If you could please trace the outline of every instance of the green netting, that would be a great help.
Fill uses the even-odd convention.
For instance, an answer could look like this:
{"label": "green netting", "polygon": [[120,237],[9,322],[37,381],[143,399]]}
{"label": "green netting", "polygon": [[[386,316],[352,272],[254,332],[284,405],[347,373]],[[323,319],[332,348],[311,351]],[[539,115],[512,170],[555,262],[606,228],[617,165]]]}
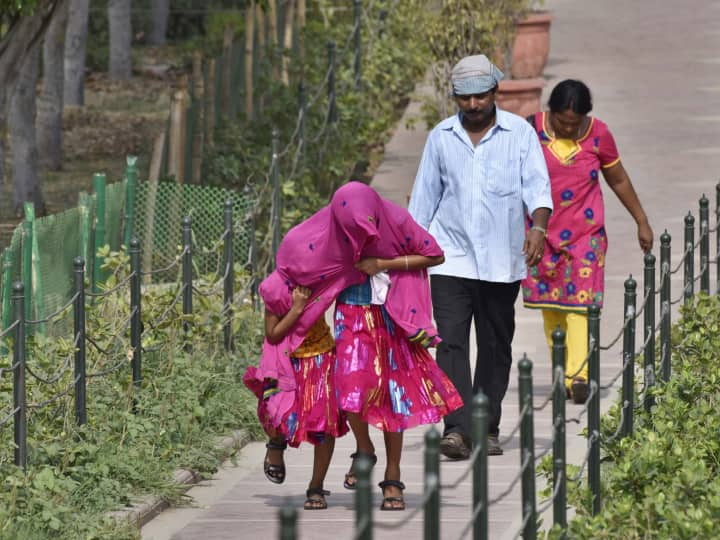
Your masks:
{"label": "green netting", "polygon": [[11,298],[12,284],[21,279],[21,256],[22,234],[22,228],[19,226],[14,230],[10,244],[3,252],[2,257],[2,265],[3,271],[0,277],[0,306],[2,306],[2,320],[3,328],[7,327],[12,319],[12,311]]}
{"label": "green netting", "polygon": [[[247,264],[249,255],[251,230],[246,225],[246,219],[254,204],[252,199],[222,188],[214,188],[168,182],[155,183],[138,181],[135,209],[135,234],[140,241],[143,254],[143,272],[170,266],[182,250],[181,223],[183,217],[190,216],[192,221],[194,252],[193,259],[196,275],[221,274],[222,250],[217,248],[224,229],[224,202],[230,196],[233,201],[234,239],[233,250],[235,263]],[[175,266],[170,270],[156,274],[155,281],[176,280],[180,274],[180,266]]]}
{"label": "green netting", "polygon": [[[65,304],[74,295],[74,274],[73,259],[82,255],[81,236],[81,212],[77,207],[58,214],[48,216],[35,220],[35,235],[38,247],[37,276],[33,294],[33,317],[42,318],[55,312]],[[68,328],[71,311],[67,311],[65,316],[57,323],[59,331],[64,333]],[[56,324],[47,325],[48,333],[55,334]]]}
{"label": "green netting", "polygon": [[112,250],[119,250],[123,241],[123,234],[124,216],[126,192],[126,181],[125,180],[107,186],[106,191],[106,236],[105,243],[109,245]]}

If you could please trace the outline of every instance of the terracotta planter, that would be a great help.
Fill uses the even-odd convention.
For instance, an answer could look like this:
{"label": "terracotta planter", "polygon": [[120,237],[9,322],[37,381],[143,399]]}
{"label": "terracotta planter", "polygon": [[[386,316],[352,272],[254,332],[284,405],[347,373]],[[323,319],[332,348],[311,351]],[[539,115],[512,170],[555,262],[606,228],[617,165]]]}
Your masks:
{"label": "terracotta planter", "polygon": [[526,117],[541,110],[540,101],[542,90],[544,86],[544,80],[540,78],[532,78],[528,79],[520,79],[500,80],[496,97],[496,103],[502,109]]}
{"label": "terracotta planter", "polygon": [[512,55],[511,73],[514,79],[521,79],[537,77],[541,77],[548,59],[550,43],[550,28],[552,17],[549,13],[539,12],[530,15],[526,18],[516,23]]}

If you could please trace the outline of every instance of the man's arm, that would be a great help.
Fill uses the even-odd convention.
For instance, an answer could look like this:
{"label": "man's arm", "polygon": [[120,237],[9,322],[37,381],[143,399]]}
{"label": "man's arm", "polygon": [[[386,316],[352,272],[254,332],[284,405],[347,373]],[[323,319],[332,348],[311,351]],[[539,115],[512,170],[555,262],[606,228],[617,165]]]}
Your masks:
{"label": "man's arm", "polygon": [[528,141],[527,153],[524,157],[521,171],[522,181],[522,197],[532,220],[533,226],[527,233],[523,248],[526,259],[526,264],[533,266],[539,263],[543,255],[545,234],[549,218],[553,208],[549,177],[545,160],[539,142],[535,133],[531,131],[531,136]]}
{"label": "man's arm", "polygon": [[411,196],[409,201],[408,210],[418,224],[427,230],[432,220],[442,197],[443,189],[440,174],[439,158],[434,131],[429,134],[418,169]]}

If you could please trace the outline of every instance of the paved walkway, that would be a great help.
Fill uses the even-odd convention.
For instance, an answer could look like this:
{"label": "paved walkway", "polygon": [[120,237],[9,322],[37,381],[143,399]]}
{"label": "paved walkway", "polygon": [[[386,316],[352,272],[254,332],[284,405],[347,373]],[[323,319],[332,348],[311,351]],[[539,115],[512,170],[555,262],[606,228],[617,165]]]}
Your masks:
{"label": "paved walkway", "polygon": [[[550,62],[546,70],[548,92],[558,80],[571,77],[583,79],[593,89],[596,115],[608,123],[616,137],[623,161],[633,180],[658,237],[665,227],[674,236],[673,261],[680,260],[683,216],[689,209],[696,213],[697,199],[705,192],[713,201],[720,154],[720,55],[720,0],[687,0],[682,3],[651,0],[602,0],[546,0],[546,7],[554,13]],[[260,468],[265,449],[260,442],[244,448],[237,466],[226,467],[213,480],[191,490],[197,507],[171,510],[160,515],[143,529],[144,540],[234,539],[277,538],[277,511],[287,497],[300,508],[311,468],[312,450],[307,447],[287,453],[288,479],[281,487],[267,483]],[[622,284],[630,272],[642,278],[642,261],[637,244],[634,224],[610,191],[606,189],[607,227],[610,243],[606,274],[606,304],[601,330],[601,344],[608,343],[618,331],[622,317]],[[351,539],[354,520],[352,493],[342,489],[342,477],[349,464],[352,437],[340,439],[325,487],[332,491],[327,512],[298,512],[301,539]],[[381,193],[403,204],[413,181],[426,133],[420,129],[408,132],[401,126],[388,145],[385,160],[372,183]],[[549,356],[544,343],[539,314],[518,308],[516,337],[513,345],[516,360],[525,352],[534,362],[536,404],[550,388]],[[442,492],[442,539],[457,539],[470,515],[470,484],[466,481],[456,489]],[[409,511],[422,499],[422,428],[407,432],[403,460],[403,474]],[[505,499],[490,509],[490,538],[503,540],[514,537],[520,526],[519,486]],[[505,446],[505,456],[490,459],[490,498],[501,493],[520,468],[517,436]],[[506,434],[518,418],[517,370],[513,369],[512,384],[504,405],[503,428]],[[421,538],[422,528],[421,514],[398,532],[377,530],[374,538]],[[534,417],[538,451],[550,442],[549,407]],[[568,453],[571,462],[580,463],[585,453],[585,441],[576,435],[581,426],[569,426]],[[603,354],[601,375],[605,384],[621,366],[617,347]],[[452,482],[465,469],[465,463],[442,462],[443,483]],[[404,514],[375,512],[375,518],[387,524],[402,518]],[[603,394],[603,408],[607,407],[616,393],[614,389]],[[378,480],[385,462],[381,451],[374,481]],[[580,406],[568,405],[568,415],[578,414]],[[674,298],[680,290],[679,280],[673,280]],[[375,432],[376,445],[381,449],[381,437]],[[418,112],[412,104],[407,114]]]}

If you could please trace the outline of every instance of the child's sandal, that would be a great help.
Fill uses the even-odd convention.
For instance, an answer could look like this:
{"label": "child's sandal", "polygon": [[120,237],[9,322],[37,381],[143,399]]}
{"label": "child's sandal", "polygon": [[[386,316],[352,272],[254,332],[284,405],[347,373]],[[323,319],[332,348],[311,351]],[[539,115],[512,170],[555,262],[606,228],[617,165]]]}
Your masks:
{"label": "child's sandal", "polygon": [[[370,454],[360,451],[358,451],[350,455],[352,462],[350,469],[345,475],[345,479],[343,485],[345,489],[352,490],[356,490],[356,482],[354,469],[355,463],[359,457],[363,456],[370,460],[373,468],[377,462],[377,456],[374,454]],[[355,480],[354,482],[350,483],[349,480],[351,479]]]}
{"label": "child's sandal", "polygon": [[[280,465],[277,465],[270,463],[268,453],[266,453],[263,466],[265,477],[271,482],[277,484],[281,484],[284,482],[286,475],[286,470],[284,462]],[[287,442],[278,443],[271,440],[266,445],[267,450],[279,450],[284,451],[287,447]]]}
{"label": "child's sandal", "polygon": [[327,509],[328,506],[325,497],[330,495],[330,492],[320,487],[314,487],[306,490],[306,499],[304,505],[304,510],[322,510]]}
{"label": "child's sandal", "polygon": [[404,483],[398,480],[384,480],[378,484],[383,492],[383,500],[380,507],[380,510],[385,511],[401,511],[405,510],[405,504],[403,496],[385,496],[385,489],[388,487],[395,487],[403,491],[405,487]]}

